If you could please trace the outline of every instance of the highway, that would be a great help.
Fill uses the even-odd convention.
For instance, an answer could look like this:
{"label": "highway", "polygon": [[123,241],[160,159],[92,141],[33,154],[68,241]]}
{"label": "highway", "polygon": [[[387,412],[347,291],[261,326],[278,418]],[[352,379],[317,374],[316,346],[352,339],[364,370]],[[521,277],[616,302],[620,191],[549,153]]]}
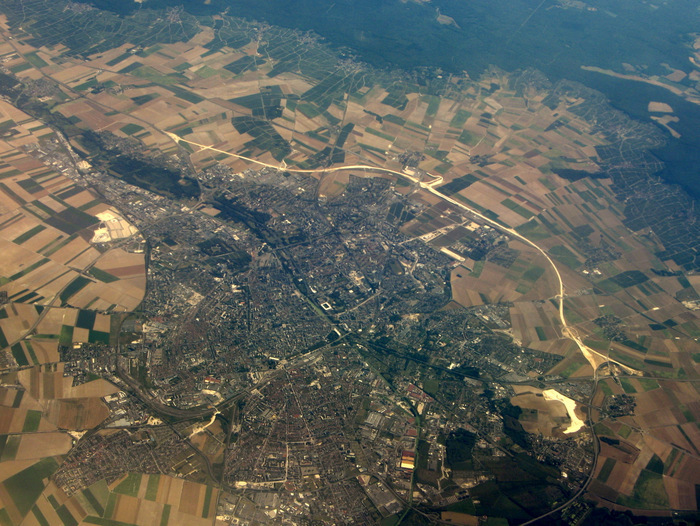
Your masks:
{"label": "highway", "polygon": [[562,335],[574,342],[593,369],[595,376],[599,367],[605,363],[613,363],[629,374],[640,376],[640,372],[587,346],[578,335],[576,329],[568,324],[564,310],[565,289],[561,273],[552,259],[544,249],[512,228],[505,226],[463,203],[440,192],[435,188],[443,182],[443,177],[428,174],[433,180],[429,182],[422,181],[408,173],[370,165],[347,165],[316,169],[296,169],[287,167],[284,163],[280,165],[274,165],[202,144],[184,139],[172,133],[162,131],[178,144],[182,142],[207,150],[223,154],[265,167],[292,173],[305,173],[310,174],[322,172],[331,173],[340,171],[357,170],[379,172],[393,174],[406,179],[439,198],[477,217],[492,227],[532,247],[546,259],[558,281],[558,294],[557,294],[559,317],[562,328]]}
{"label": "highway", "polygon": [[443,182],[443,177],[430,175],[434,179],[426,183],[409,174],[385,168],[367,165],[353,165],[332,167],[320,169],[294,169],[283,166],[276,166],[250,158],[184,139],[172,133],[164,132],[177,143],[181,141],[200,148],[224,154],[252,163],[277,170],[298,173],[336,172],[350,170],[372,171],[393,174],[408,180],[437,197],[473,215],[492,227],[532,247],[545,258],[557,279],[558,287],[557,297],[559,318],[562,328],[561,335],[576,343],[577,347],[592,367],[594,375],[594,388],[587,407],[589,426],[593,438],[594,457],[590,472],[586,480],[575,494],[565,502],[548,512],[525,522],[521,526],[533,524],[568,507],[586,491],[593,478],[596,468],[599,450],[598,440],[593,425],[590,405],[596,390],[598,368],[605,363],[614,363],[631,376],[639,376],[640,372],[605,355],[585,345],[575,328],[569,325],[564,310],[565,287],[560,271],[548,253],[541,247],[512,228],[505,226],[464,204],[440,192],[436,187]]}

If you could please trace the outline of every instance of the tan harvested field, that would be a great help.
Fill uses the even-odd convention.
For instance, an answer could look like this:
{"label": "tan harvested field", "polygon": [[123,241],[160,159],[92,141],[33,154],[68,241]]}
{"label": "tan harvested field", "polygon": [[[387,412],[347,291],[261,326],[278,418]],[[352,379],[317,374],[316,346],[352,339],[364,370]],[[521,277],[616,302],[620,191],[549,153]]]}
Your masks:
{"label": "tan harvested field", "polygon": [[0,406],[10,406],[13,404],[18,392],[18,390],[7,387],[0,387]]}
{"label": "tan harvested field", "polygon": [[[47,261],[36,269],[2,287],[11,295],[34,288],[41,295],[46,295],[44,300],[39,303],[46,302],[51,299],[71,280],[71,273],[66,271],[66,267],[52,261]],[[52,255],[62,263],[82,269],[92,264],[99,254],[76,240]],[[19,269],[28,264],[39,264],[42,257],[25,250],[5,245],[6,249],[11,252],[8,263]],[[139,281],[137,276],[136,281],[132,281],[126,289],[126,296],[132,297],[126,302],[129,307],[135,301],[138,305],[143,295],[143,280]],[[129,268],[128,277],[143,275],[146,269],[142,266]],[[94,283],[97,290],[91,291],[92,295],[90,299],[101,294],[103,284]],[[107,290],[116,288],[119,284],[109,284]],[[3,249],[3,243],[0,239],[0,249]],[[75,248],[70,247],[73,243],[77,243]],[[116,294],[121,296],[121,291]],[[114,291],[110,295],[115,296]]]}
{"label": "tan harvested field", "polygon": [[102,314],[97,314],[95,321],[93,325],[93,330],[98,331],[109,333],[111,325],[111,320],[110,316]]}
{"label": "tan harvested field", "polygon": [[7,434],[14,431],[21,430],[26,414],[26,410],[18,410],[8,407],[0,407],[0,434]]}
{"label": "tan harvested field", "polygon": [[71,195],[63,200],[73,207],[78,208],[92,202],[97,199],[97,195],[93,191],[86,189],[74,195]]}
{"label": "tan harvested field", "polygon": [[139,277],[126,279],[110,284],[93,284],[89,285],[75,296],[77,299],[70,302],[79,307],[85,307],[89,305],[93,308],[99,310],[108,310],[110,308],[116,312],[129,312],[135,309],[142,301],[146,283],[145,275]]}
{"label": "tan harvested field", "polygon": [[0,463],[0,482],[5,480],[15,474],[33,465],[36,461],[33,459],[26,460],[21,460],[7,461]]}
{"label": "tan harvested field", "polygon": [[57,308],[49,308],[36,329],[39,334],[59,334],[62,325],[74,325],[77,313],[77,311],[73,309]]}
{"label": "tan harvested field", "polygon": [[96,380],[78,385],[79,386],[71,387],[67,390],[67,395],[72,398],[77,397],[100,398],[109,394],[113,394],[119,390],[115,385],[103,379],[96,379]]}
{"label": "tan harvested field", "polygon": [[5,319],[0,319],[0,327],[6,339],[11,342],[23,336],[27,331],[35,322],[38,318],[39,314],[33,305],[13,304],[5,306],[4,311],[7,315]]}
{"label": "tan harvested field", "polygon": [[[37,286],[41,286],[47,283],[52,283],[52,278],[62,276],[66,271],[66,267],[51,261],[47,261],[38,256],[28,255],[31,265],[37,265],[33,271],[28,265],[27,272],[23,275],[16,278],[12,283],[7,285],[8,295],[16,294],[21,297],[22,293],[26,293],[33,290],[37,292]],[[47,299],[38,301],[39,304],[44,303],[48,303]],[[49,284],[49,289],[54,288]]]}
{"label": "tan harvested field", "polygon": [[[70,267],[78,269],[82,269],[96,259],[99,254],[94,248],[89,247],[87,243],[82,238],[75,238],[52,254],[51,258],[55,261],[62,264],[66,264],[70,263]],[[83,254],[82,260],[83,264],[81,265],[81,261],[74,261],[79,255]]]}
{"label": "tan harvested field", "polygon": [[[3,186],[0,190],[0,249],[3,253],[3,265],[0,269],[0,290],[5,290],[13,300],[30,301],[40,304],[49,304],[77,275],[71,268],[80,271],[92,265],[100,254],[80,236],[71,237],[41,220],[66,210],[66,206],[55,194],[74,188],[71,180],[48,169],[40,162],[17,148],[27,144],[27,140],[36,142],[50,130],[0,100],[0,112],[12,117],[16,124],[15,129],[18,133],[0,143],[0,151],[13,152],[13,156],[7,159],[7,164],[20,172],[3,179]],[[108,285],[94,283],[81,292],[83,296],[78,298],[77,305],[83,306],[96,299],[106,309],[113,305],[122,310],[131,310],[141,301],[145,287],[145,271],[142,254],[130,259],[120,248],[113,259],[117,266],[132,260],[130,271],[123,274],[129,278],[125,287],[119,287],[119,282]],[[67,197],[66,205],[77,207],[96,201],[93,192],[85,190]],[[20,325],[3,327],[11,342],[23,334]],[[88,68],[72,67],[65,74],[71,77],[92,71]],[[94,111],[92,102],[85,102],[75,107]],[[57,329],[43,330],[40,326],[38,334],[58,334]],[[94,214],[105,209],[96,204],[89,208]],[[33,173],[42,175],[30,180]]]}
{"label": "tan harvested field", "polygon": [[13,270],[18,271],[28,266],[41,260],[41,257],[20,246],[14,246],[8,241],[0,238],[0,248],[6,256],[4,259],[4,266],[3,271],[7,273],[6,277],[10,277]]}
{"label": "tan harvested field", "polygon": [[191,515],[196,515],[201,508],[201,500],[203,496],[204,485],[195,484],[185,481],[183,485],[182,492],[180,498],[180,503],[178,507],[178,511]]}
{"label": "tan harvested field", "polygon": [[681,481],[692,484],[700,484],[700,460],[695,457],[689,455],[685,455],[679,464],[673,477]]}
{"label": "tan harvested field", "polygon": [[22,515],[13,500],[11,496],[4,483],[0,485],[0,501],[4,506],[5,511],[9,517],[13,524],[18,523],[22,520]]}
{"label": "tan harvested field", "polygon": [[463,267],[456,267],[451,274],[451,288],[453,300],[465,307],[484,304],[476,289],[476,279],[470,279],[469,274],[471,272]]}
{"label": "tan harvested field", "polygon": [[162,514],[163,506],[158,503],[144,500],[139,500],[137,508],[137,513],[133,523],[141,525],[151,524],[155,524],[159,523]]}
{"label": "tan harvested field", "polygon": [[55,339],[47,340],[32,338],[31,343],[37,357],[39,364],[57,362],[59,361],[60,357],[58,350],[58,340]]}
{"label": "tan harvested field", "polygon": [[551,303],[538,304],[522,301],[513,304],[510,310],[510,315],[514,336],[527,345],[538,344],[541,340],[540,333],[544,336],[546,340],[557,340],[560,336],[558,313],[556,309]]}
{"label": "tan harvested field", "polygon": [[[142,275],[144,268],[143,262],[142,264],[114,267],[115,263],[110,258],[109,262],[105,262],[104,266],[105,266],[104,270],[115,276],[125,278],[137,276]],[[99,264],[97,267],[100,268]]]}
{"label": "tan harvested field", "polygon": [[50,300],[55,297],[72,281],[78,276],[78,273],[72,270],[68,270],[64,268],[54,272],[42,277],[43,281],[38,281],[39,285],[36,287],[35,292],[40,295]]}
{"label": "tan harvested field", "polygon": [[44,458],[48,456],[66,455],[72,446],[72,437],[66,433],[56,432],[52,433],[37,433],[27,434],[23,436],[16,456],[16,460],[24,460]]}
{"label": "tan harvested field", "polygon": [[177,478],[177,479],[169,477],[161,477],[161,482],[162,486],[159,486],[159,497],[161,494],[161,488],[163,492],[161,499],[163,499],[161,502],[169,504],[177,509],[181,499],[181,494],[184,482],[184,480]]}
{"label": "tan harvested field", "polygon": [[[27,416],[27,410],[42,412],[45,416],[38,422],[37,437],[44,436],[44,432],[54,430],[58,427],[64,429],[90,429],[105,419],[108,415],[108,410],[97,395],[87,398],[66,398],[59,400],[43,400],[40,406],[36,401],[32,401],[31,391],[28,391],[23,398],[22,405],[18,409],[0,406],[0,434],[22,432]],[[57,439],[55,443],[57,447],[63,448],[66,443]],[[42,393],[51,394],[52,389],[46,387]],[[108,389],[102,389],[103,396],[110,393]],[[30,443],[34,443],[40,438],[36,438]],[[48,434],[47,441],[53,435]],[[36,450],[34,453],[29,452],[24,454],[36,454]],[[41,456],[52,456],[54,454]],[[112,388],[112,393],[116,389]],[[30,458],[25,456],[20,458]]]}
{"label": "tan harvested field", "polygon": [[85,398],[99,398],[118,391],[114,385],[102,379],[95,380],[72,387],[72,377],[63,376],[64,364],[58,363],[47,366],[39,366],[19,371],[17,375],[20,382],[24,385],[34,398],[50,400],[54,399]]}
{"label": "tan harvested field", "polygon": [[[59,524],[62,522],[48,498],[50,496],[58,502],[62,502],[66,499],[64,495],[53,483],[49,483],[41,497],[37,502],[37,506],[42,514],[50,524]],[[41,526],[33,513],[29,513],[23,522],[33,525],[31,526]]]}
{"label": "tan harvested field", "polygon": [[[613,478],[607,480],[610,482],[610,486],[622,494],[627,495],[632,495],[634,492],[634,488],[637,480],[643,468],[632,465],[627,467],[624,478],[621,480]],[[622,471],[619,472],[621,475]]]}
{"label": "tan harvested field", "polygon": [[671,508],[689,510],[696,509],[695,485],[690,482],[680,480],[676,478],[664,478],[664,483],[669,499],[669,504]]}
{"label": "tan harvested field", "polygon": [[94,248],[89,246],[77,247],[74,245],[74,252],[70,258],[66,262],[70,267],[81,270],[85,269],[90,267],[101,254]]}
{"label": "tan harvested field", "polygon": [[75,327],[73,331],[72,341],[76,343],[88,343],[89,339],[89,333],[90,333],[89,329],[77,327]]}
{"label": "tan harvested field", "polygon": [[135,524],[141,502],[139,499],[126,495],[117,495],[117,502],[113,516],[115,520],[129,524]]}
{"label": "tan harvested field", "polygon": [[3,237],[7,239],[13,239],[27,232],[40,223],[37,219],[31,216],[26,216],[22,215],[16,220],[1,229],[0,232]]}
{"label": "tan harvested field", "polygon": [[453,289],[453,297],[457,301],[465,306],[470,306],[469,304],[465,305],[462,301],[468,302],[472,298],[474,298],[482,294],[491,302],[506,301],[516,301],[521,295],[515,291],[516,283],[506,278],[507,271],[501,267],[487,261],[479,277],[473,277],[463,274],[461,278],[457,278],[455,272],[451,282]]}
{"label": "tan harvested field", "polygon": [[[33,236],[28,240],[26,242],[22,243],[23,247],[33,252],[38,252],[47,246],[54,242],[58,242],[63,237],[60,232],[55,232],[57,231],[47,229]],[[41,223],[37,221],[31,226],[33,227],[37,226]],[[22,234],[27,234],[31,231],[29,229]]]}

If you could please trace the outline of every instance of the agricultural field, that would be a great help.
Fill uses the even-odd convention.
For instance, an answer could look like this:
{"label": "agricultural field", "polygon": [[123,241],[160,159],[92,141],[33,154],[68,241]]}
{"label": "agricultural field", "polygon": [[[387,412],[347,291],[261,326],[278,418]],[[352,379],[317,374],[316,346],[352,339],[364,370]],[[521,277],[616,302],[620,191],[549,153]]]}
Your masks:
{"label": "agricultural field", "polygon": [[86,307],[109,311],[131,311],[142,300],[145,283],[144,254],[126,252],[123,248],[92,244],[94,229],[103,224],[123,224],[121,228],[112,228],[108,241],[130,238],[139,234],[122,219],[107,211],[106,205],[91,192],[42,163],[38,156],[19,149],[32,139],[34,151],[62,147],[50,130],[4,102],[0,102],[0,113],[9,118],[13,135],[0,141],[0,248],[4,255],[4,264],[0,272],[0,291],[5,291],[10,301],[22,304]]}
{"label": "agricultural field", "polygon": [[69,497],[52,483],[48,485],[23,523],[39,526],[43,524],[108,525],[132,526],[144,524],[182,526],[210,526],[214,518],[218,494],[218,490],[211,487],[160,474],[146,475],[129,473],[108,484],[103,480],[83,489]]}
{"label": "agricultural field", "polygon": [[[61,174],[61,169],[42,162],[46,151],[66,150],[51,128],[18,110],[3,100],[0,105],[3,134],[0,138],[0,248],[4,256],[0,270],[0,290],[5,300],[0,307],[0,341],[3,368],[21,370],[3,374],[0,398],[0,501],[0,519],[5,525],[35,520],[46,525],[35,505],[47,486],[48,478],[58,467],[77,439],[71,433],[92,429],[109,417],[109,412],[101,398],[116,391],[115,386],[101,378],[74,386],[72,376],[65,376],[58,346],[109,345],[112,328],[112,312],[131,311],[142,301],[145,284],[145,255],[133,251],[123,242],[139,236],[138,232],[93,192]],[[93,241],[99,227],[107,232]],[[39,55],[33,56],[33,63],[44,64]],[[59,509],[56,519],[68,512]],[[123,246],[110,246],[121,242]]]}
{"label": "agricultural field", "polygon": [[64,456],[72,449],[75,440],[71,432],[93,428],[108,416],[108,410],[100,398],[115,391],[115,387],[101,379],[75,387],[71,387],[72,379],[63,377],[62,364],[52,366],[25,369],[19,373],[6,373],[1,376],[3,386],[0,391],[0,515],[6,523],[18,524],[31,515],[30,511],[47,487],[48,478],[60,465]]}
{"label": "agricultural field", "polygon": [[[121,247],[110,248],[110,243],[126,240],[139,234],[91,191],[78,185],[41,161],[41,151],[62,147],[51,130],[4,102],[0,102],[0,113],[7,118],[9,135],[0,139],[1,162],[0,185],[0,248],[3,252],[3,264],[0,268],[0,292],[5,293],[9,303],[0,308],[0,345],[4,350],[3,362],[16,364],[21,367],[59,362],[58,345],[110,344],[111,316],[106,313],[132,310],[142,300],[145,284],[145,266],[143,253],[128,251]],[[56,423],[65,423],[69,429],[76,418],[56,407],[50,418]],[[108,239],[98,246],[91,242],[95,228],[101,225],[108,233]],[[82,416],[77,420],[94,421],[93,417]],[[86,307],[102,310],[81,310],[71,307]],[[104,417],[98,410],[97,420]],[[51,391],[50,382],[45,386]]]}
{"label": "agricultural field", "polygon": [[[597,429],[601,439],[601,449],[598,468],[591,492],[610,505],[622,509],[627,508],[662,509],[666,508],[691,509],[695,506],[695,486],[699,483],[697,451],[700,446],[700,436],[697,431],[698,413],[698,392],[695,384],[666,379],[630,378],[614,382],[608,379],[600,383],[596,399],[607,411],[600,414]],[[626,403],[621,402],[623,396],[628,397]]]}
{"label": "agricultural field", "polygon": [[[471,85],[458,79],[445,87],[443,96],[421,95],[411,83],[373,76],[362,70],[343,72],[330,68],[332,59],[322,47],[292,42],[270,41],[263,50],[251,41],[248,28],[238,26],[216,34],[230,46],[211,48],[212,31],[205,27],[191,41],[162,44],[132,54],[127,43],[77,64],[55,70],[49,64],[62,59],[61,50],[40,49],[45,61],[41,71],[51,76],[68,96],[60,99],[52,110],[69,118],[74,126],[136,139],[152,151],[171,155],[177,147],[164,131],[222,151],[216,152],[183,143],[198,170],[219,162],[241,170],[250,164],[245,158],[278,166],[314,169],[333,164],[368,164],[399,171],[406,165],[406,154],[421,154],[409,163],[412,168],[442,178],[442,192],[468,203],[475,201],[469,197],[478,194],[477,205],[510,226],[520,226],[554,205],[576,207],[581,222],[591,218],[590,208],[578,187],[573,193],[556,173],[591,174],[598,172],[596,148],[606,140],[592,132],[592,126],[567,109],[584,100],[576,93],[554,105],[547,91],[517,93],[506,76],[495,73]],[[37,74],[32,66],[17,73],[20,78]],[[162,187],[171,193],[178,191],[163,177]],[[7,65],[27,63],[21,55]],[[78,138],[76,148],[90,148]]]}

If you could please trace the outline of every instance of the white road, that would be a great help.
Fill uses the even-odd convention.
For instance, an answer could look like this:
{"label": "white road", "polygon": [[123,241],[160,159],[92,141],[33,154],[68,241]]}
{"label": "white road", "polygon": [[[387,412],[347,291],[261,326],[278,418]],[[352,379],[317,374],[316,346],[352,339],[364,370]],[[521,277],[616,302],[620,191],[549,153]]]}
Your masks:
{"label": "white road", "polygon": [[297,173],[307,173],[330,172],[353,170],[362,170],[389,173],[397,175],[406,179],[426,190],[437,197],[472,214],[491,226],[529,245],[539,252],[548,262],[557,279],[559,291],[557,295],[559,315],[563,336],[575,342],[581,352],[592,367],[595,375],[599,366],[607,362],[615,364],[628,373],[636,376],[642,373],[605,355],[585,345],[575,329],[568,324],[564,311],[564,301],[565,293],[563,280],[557,266],[545,250],[535,243],[511,228],[505,226],[462,203],[438,191],[435,187],[443,182],[443,177],[430,175],[434,179],[429,182],[424,182],[413,176],[406,173],[380,167],[367,165],[352,165],[332,167],[320,169],[295,169],[280,165],[275,166],[264,162],[184,139],[170,132],[165,132],[175,143],[184,142],[200,148],[220,153],[262,166],[282,171]]}

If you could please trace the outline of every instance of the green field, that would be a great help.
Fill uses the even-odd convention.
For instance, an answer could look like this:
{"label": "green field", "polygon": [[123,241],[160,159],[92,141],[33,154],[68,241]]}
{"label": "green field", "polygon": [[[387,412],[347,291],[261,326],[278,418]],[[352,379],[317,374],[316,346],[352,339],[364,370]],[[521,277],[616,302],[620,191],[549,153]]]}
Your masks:
{"label": "green field", "polygon": [[43,480],[49,478],[58,467],[57,461],[50,457],[41,460],[35,464],[19,472],[5,480],[3,484],[12,499],[18,510],[23,516],[27,514],[44,489],[44,485]]}
{"label": "green field", "polygon": [[101,343],[107,345],[110,343],[110,335],[108,332],[104,332],[100,331],[90,330],[88,338],[89,343]]}
{"label": "green field", "polygon": [[145,495],[145,499],[152,501],[156,500],[159,485],[160,477],[159,473],[154,475],[150,475],[148,479],[147,487]]}
{"label": "green field", "polygon": [[619,380],[626,394],[627,393],[634,393],[638,392],[636,390],[629,380],[623,378]]}
{"label": "green field", "polygon": [[34,506],[31,511],[37,520],[40,526],[50,526],[50,524],[45,517],[41,511],[37,506]]}
{"label": "green field", "polygon": [[450,122],[450,127],[457,128],[462,128],[471,114],[468,110],[459,109]]}
{"label": "green field", "polygon": [[468,146],[474,146],[480,141],[480,137],[471,132],[464,130],[460,135],[457,140],[459,142]]}
{"label": "green field", "polygon": [[612,458],[607,458],[604,463],[598,476],[598,480],[604,483],[606,482],[615,465],[616,460]]}
{"label": "green field", "polygon": [[2,435],[0,438],[0,461],[5,462],[3,461],[14,460],[20,444],[21,440],[21,435]]}
{"label": "green field", "polygon": [[137,473],[129,473],[124,481],[114,488],[114,492],[134,497],[136,497],[138,494],[142,479],[142,475]]}
{"label": "green field", "polygon": [[82,276],[78,276],[78,277],[68,284],[60,294],[59,296],[60,300],[64,303],[74,295],[81,290],[92,281]]}
{"label": "green field", "polygon": [[657,381],[653,379],[645,378],[638,378],[637,380],[641,385],[644,389],[645,391],[649,391],[660,387]]}
{"label": "green field", "polygon": [[542,341],[546,341],[547,337],[544,328],[542,327],[536,326],[535,329],[539,340]]}
{"label": "green field", "polygon": [[530,265],[526,271],[524,272],[522,277],[523,279],[534,283],[545,273],[545,269],[541,267],[534,265]]}
{"label": "green field", "polygon": [[128,523],[111,519],[99,517],[91,516],[87,516],[83,521],[83,523],[90,524],[94,524],[100,526],[139,526],[132,523]]}
{"label": "green field", "polygon": [[60,332],[59,341],[60,345],[69,346],[72,342],[74,328],[73,326],[63,325]]}
{"label": "green field", "polygon": [[552,247],[549,251],[549,254],[556,259],[570,268],[575,269],[582,265],[580,260],[566,247],[562,245]]}
{"label": "green field", "polygon": [[204,500],[202,511],[202,518],[208,518],[209,514],[209,509],[210,507],[213,490],[211,486],[207,486],[205,491],[205,495]]}
{"label": "green field", "polygon": [[141,126],[137,124],[133,123],[128,123],[128,124],[120,128],[120,130],[124,133],[128,135],[133,135],[145,129]]}
{"label": "green field", "polygon": [[104,507],[102,503],[97,499],[95,495],[90,488],[86,488],[80,494],[85,501],[80,503],[88,510],[91,508],[96,513],[101,517],[104,513]]}
{"label": "green field", "polygon": [[171,504],[166,504],[163,509],[162,516],[161,514],[160,526],[166,526],[168,525],[171,508]]}
{"label": "green field", "polygon": [[392,136],[373,129],[369,127],[365,129],[365,132],[379,137],[387,140],[388,141],[393,142],[397,139],[396,138]]}
{"label": "green field", "polygon": [[24,58],[33,66],[37,68],[42,68],[49,65],[42,58],[37,55],[37,52],[32,52],[25,55],[24,54]]}
{"label": "green field", "polygon": [[520,215],[526,219],[532,218],[535,214],[529,210],[518,204],[509,199],[506,199],[500,203]]}
{"label": "green field", "polygon": [[63,523],[64,526],[78,526],[78,522],[73,516],[65,505],[61,505],[56,511],[57,514]]}
{"label": "green field", "polygon": [[438,393],[440,384],[439,380],[435,378],[430,378],[423,381],[423,390],[430,395],[434,396]]}
{"label": "green field", "polygon": [[622,505],[634,508],[649,509],[663,509],[668,508],[669,504],[668,497],[665,490],[662,475],[645,469],[641,471],[634,488],[633,497],[621,496],[618,499],[618,503]]}
{"label": "green field", "polygon": [[21,343],[18,343],[11,346],[11,351],[13,356],[19,365],[22,366],[28,365],[29,363],[26,357],[23,349]]}
{"label": "green field", "polygon": [[33,228],[14,239],[12,243],[21,244],[25,242],[34,236],[47,228],[43,225],[38,225]]}
{"label": "green field", "polygon": [[566,368],[560,372],[559,371],[559,376],[566,378],[570,377],[573,374],[584,365],[582,362],[578,362],[574,361],[566,366]]}
{"label": "green field", "polygon": [[629,437],[632,431],[632,430],[629,426],[623,425],[618,431],[618,435],[625,439]]}
{"label": "green field", "polygon": [[23,426],[22,432],[33,432],[38,431],[42,413],[37,410],[28,410],[26,414],[25,419]]}
{"label": "green field", "polygon": [[432,96],[424,96],[424,100],[428,102],[428,107],[426,110],[426,117],[434,117],[438,112],[441,99],[439,97],[430,95]]}
{"label": "green field", "polygon": [[93,77],[87,81],[73,87],[74,91],[84,91],[90,88],[97,86],[98,82],[96,78]]}

